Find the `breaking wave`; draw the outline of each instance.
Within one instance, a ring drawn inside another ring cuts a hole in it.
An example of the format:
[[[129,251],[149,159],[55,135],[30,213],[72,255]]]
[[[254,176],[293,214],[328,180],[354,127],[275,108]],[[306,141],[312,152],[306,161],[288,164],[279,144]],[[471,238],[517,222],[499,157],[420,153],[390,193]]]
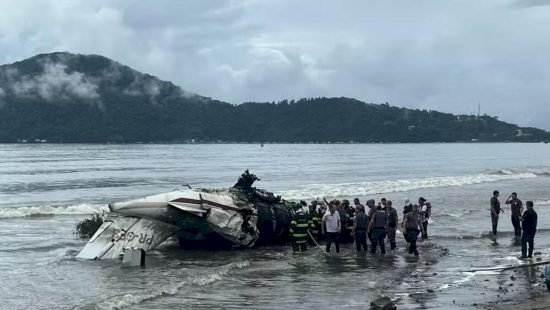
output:
[[[429,236],[435,240],[442,239],[454,240],[458,239],[469,240],[475,239],[494,238],[494,236],[490,230],[490,226],[487,230],[483,231],[474,231],[465,233],[463,232],[458,232],[454,235],[444,235],[432,234]],[[498,231],[498,238],[509,237],[514,237],[514,231]],[[537,228],[537,233],[546,233],[550,232],[550,229],[542,228]]]
[[[97,304],[92,308],[105,310],[118,309],[133,305],[165,295],[176,295],[181,288],[188,285],[203,286],[222,280],[231,270],[244,268],[250,265],[250,261],[244,261],[227,264],[217,268],[218,270],[206,275],[191,277],[185,280],[160,286],[158,289],[140,294],[128,294],[113,296]]]
[[[436,216],[439,218],[448,218],[453,219],[462,218],[470,214],[474,214],[485,210],[473,209],[475,210],[461,210],[451,211],[447,210],[443,211],[446,213],[441,213]]]
[[[96,212],[108,211],[107,205],[103,204],[99,205],[89,204],[78,204],[80,205],[60,206],[44,205],[40,206],[18,207],[4,207],[0,208],[0,218],[12,218],[32,216],[63,215],[83,215],[92,214]]]
[[[490,171],[490,174],[511,175],[521,173],[532,173],[538,176],[550,176],[550,167],[547,167],[544,166],[540,167],[528,167],[520,169],[510,169],[496,170]]]
[[[546,206],[550,205],[550,199],[548,200],[538,200],[534,201],[534,203],[535,207],[540,206]]]
[[[386,193],[403,192],[413,190],[431,188],[469,185],[509,180],[513,180],[537,178],[538,174],[531,172],[514,173],[513,171],[500,171],[496,173],[484,173],[475,175],[455,176],[435,177],[419,179],[398,180],[392,181],[362,182],[333,184],[312,184],[301,186],[296,189],[281,192],[282,196],[288,199],[312,199],[323,196],[338,197],[363,196]]]

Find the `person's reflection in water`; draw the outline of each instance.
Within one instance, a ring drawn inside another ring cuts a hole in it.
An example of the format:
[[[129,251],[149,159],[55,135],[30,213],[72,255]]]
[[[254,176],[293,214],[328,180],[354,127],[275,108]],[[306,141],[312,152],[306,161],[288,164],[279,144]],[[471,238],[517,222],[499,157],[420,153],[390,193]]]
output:
[[[491,245],[492,246],[496,247],[500,246],[500,245],[497,240],[496,236],[493,236],[490,238],[492,242]]]

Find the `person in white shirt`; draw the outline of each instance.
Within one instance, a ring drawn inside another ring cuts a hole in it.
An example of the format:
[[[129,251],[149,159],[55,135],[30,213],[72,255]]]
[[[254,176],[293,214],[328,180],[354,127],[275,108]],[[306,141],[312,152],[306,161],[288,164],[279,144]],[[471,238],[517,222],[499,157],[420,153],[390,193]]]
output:
[[[323,215],[322,221],[325,225],[321,226],[323,235],[326,235],[327,244],[326,245],[326,252],[330,252],[332,242],[335,242],[336,253],[339,253],[339,234],[341,230],[341,224],[340,217],[339,213],[335,211],[335,206],[331,204],[328,211]],[[325,231],[325,227],[326,226],[326,233]]]
[[[419,209],[421,221],[422,228],[422,239],[426,239],[428,238],[428,234],[427,230],[428,226],[429,211],[431,211],[431,204],[428,202],[423,197],[419,197]]]

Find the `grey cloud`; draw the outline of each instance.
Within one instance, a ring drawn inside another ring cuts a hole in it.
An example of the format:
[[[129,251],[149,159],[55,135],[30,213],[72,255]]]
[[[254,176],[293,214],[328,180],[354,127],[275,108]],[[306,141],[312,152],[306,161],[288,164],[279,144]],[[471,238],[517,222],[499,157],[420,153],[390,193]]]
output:
[[[550,6],[550,0],[517,0],[510,4],[510,6],[514,7],[523,8],[535,7],[540,6]]]
[[[43,74],[31,77],[27,76],[21,76],[10,85],[11,89],[16,95],[29,97],[33,97],[37,96],[49,102],[70,100],[73,97],[91,100],[99,99],[99,95],[97,92],[98,86],[87,78],[81,72],[75,72],[67,73],[67,68],[65,65],[58,63],[45,62]],[[11,72],[10,74],[12,81],[17,72]]]
[[[109,1],[93,0],[82,2],[67,0],[0,1],[0,62],[6,63],[32,56],[37,53],[65,50],[73,52],[101,54],[139,70],[173,82],[189,92],[235,103],[326,96],[350,96],[368,102],[389,102],[394,105],[459,113],[476,113],[478,102],[482,104],[482,111],[522,125],[535,125],[549,129],[550,68],[546,55],[550,47],[550,12],[542,0],[506,1],[499,0],[355,1],[309,0],[249,1],[214,0],[198,1]],[[153,84],[138,91],[154,94],[156,88]]]
[[[136,96],[140,96],[144,95],[149,97],[152,101],[152,102],[156,103],[156,98],[160,93],[161,88],[160,81],[156,78],[151,78],[146,81],[142,81],[139,75],[134,75],[134,79],[130,85],[123,90],[124,93],[129,95]]]

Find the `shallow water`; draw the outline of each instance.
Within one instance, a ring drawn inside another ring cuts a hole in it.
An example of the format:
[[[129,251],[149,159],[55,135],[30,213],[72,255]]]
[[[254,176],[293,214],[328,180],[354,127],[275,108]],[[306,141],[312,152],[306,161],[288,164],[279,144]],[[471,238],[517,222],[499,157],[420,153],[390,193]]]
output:
[[[479,294],[486,278],[499,278],[499,274],[488,272],[465,272],[475,268],[516,264],[520,249],[514,239],[508,209],[502,214],[497,239],[490,236],[489,199],[494,189],[500,189],[502,205],[509,192],[516,190],[523,201],[534,200],[539,217],[539,229],[535,242],[536,251],[541,251],[543,259],[549,259],[550,235],[550,146],[543,144],[433,144],[351,145],[219,145],[0,145],[0,270],[5,284],[0,287],[0,309],[115,309],[119,308],[146,309],[180,308],[185,309],[279,309],[283,308],[304,309],[319,307],[362,309],[376,296],[383,293],[398,300],[400,309],[431,308],[457,308],[490,300],[494,294]],[[357,254],[351,246],[345,246],[339,256],[327,256],[316,247],[307,252],[295,254],[286,246],[265,247],[251,250],[218,252],[181,250],[171,242],[147,256],[147,267],[143,269],[123,269],[117,261],[81,261],[74,258],[85,242],[74,238],[72,232],[75,222],[108,203],[171,190],[181,184],[190,184],[194,187],[230,187],[246,167],[263,179],[256,185],[291,199],[310,199],[320,197],[391,199],[400,212],[405,197],[413,199],[423,196],[432,202],[434,223],[430,227],[431,239],[420,244],[421,257],[416,258],[405,253],[402,237],[398,241],[399,249],[384,256]]]

